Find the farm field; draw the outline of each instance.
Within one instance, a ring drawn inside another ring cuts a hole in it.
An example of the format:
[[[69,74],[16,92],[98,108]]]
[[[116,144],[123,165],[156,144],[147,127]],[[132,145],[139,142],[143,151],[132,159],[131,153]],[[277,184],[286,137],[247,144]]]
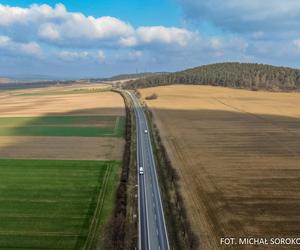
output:
[[[0,160],[0,180],[1,184],[0,189],[1,196],[0,217],[0,249],[82,249],[85,244],[88,245],[92,243],[86,240],[90,234],[98,233],[97,228],[103,224],[103,220],[110,210],[110,202],[113,202],[113,195],[116,189],[116,178],[120,162],[82,161],[25,160]],[[94,240],[91,235],[90,240]]]
[[[41,118],[31,117],[9,117],[0,118],[0,136],[61,136],[65,137],[69,136],[98,137],[120,137],[124,135],[123,130],[125,122],[124,117],[88,116],[46,116]]]
[[[173,164],[180,177],[179,183],[182,194],[192,226],[200,241],[201,249],[220,249],[220,237],[294,237],[299,235],[300,208],[300,93],[281,93],[259,92],[218,87],[175,85],[139,90],[143,98],[154,93],[158,93],[158,99],[145,101],[154,113],[154,118]],[[263,245],[261,249],[275,249],[270,246]],[[291,249],[290,245],[285,249]]]
[[[87,85],[78,85],[67,87],[54,87],[1,92],[0,115],[0,192],[1,196],[0,217],[0,249],[94,249],[102,239],[103,230],[111,215],[114,208],[116,190],[119,184],[124,145],[125,112],[122,97],[115,93],[109,91],[107,85],[99,85],[97,90]]]
[[[72,115],[76,116],[80,115],[89,116],[87,115],[118,116],[124,116],[125,113],[123,100],[118,94],[108,91],[95,91],[81,92],[82,89],[87,89],[86,85],[81,86],[76,84],[76,87],[72,86],[68,87],[55,87],[32,89],[9,91],[3,91],[0,95],[2,101],[0,104],[0,117],[19,117],[23,116],[26,117],[50,115],[55,116],[61,116]],[[101,90],[107,89],[107,85],[100,87],[97,85],[92,85],[91,89],[98,87]],[[66,94],[61,94],[65,91],[69,92]],[[70,95],[69,91],[75,92]]]
[[[22,96],[36,96],[41,95],[39,96],[60,95],[76,94],[93,93],[110,91],[111,89],[111,85],[103,84],[95,84],[91,85],[92,84],[86,84],[82,83],[80,84],[76,83],[78,84],[70,84],[70,86],[66,86],[66,85],[61,86],[57,85],[39,89],[30,89],[26,91],[23,90],[18,93],[18,92],[15,94]]]

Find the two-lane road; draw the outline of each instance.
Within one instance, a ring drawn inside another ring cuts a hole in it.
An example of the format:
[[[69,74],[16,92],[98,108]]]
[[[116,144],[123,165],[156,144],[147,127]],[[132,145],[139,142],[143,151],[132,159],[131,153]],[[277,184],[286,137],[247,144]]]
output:
[[[139,250],[170,250],[165,220],[159,186],[151,141],[149,133],[150,133],[148,123],[144,112],[136,96],[128,91],[125,92],[132,98],[136,119],[137,145],[137,161],[138,171],[141,166],[144,170],[144,174],[138,174],[138,183],[139,191],[138,189],[139,207]]]

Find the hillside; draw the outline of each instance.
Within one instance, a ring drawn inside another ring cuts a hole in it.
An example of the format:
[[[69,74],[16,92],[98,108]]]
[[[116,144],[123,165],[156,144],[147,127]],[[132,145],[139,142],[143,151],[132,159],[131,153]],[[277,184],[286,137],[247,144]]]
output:
[[[147,72],[145,73],[127,74],[123,74],[111,77],[112,78],[105,79],[111,81],[123,80],[137,78],[147,77],[152,76],[160,74],[158,73]]]
[[[111,77],[105,78],[100,78],[88,79],[92,82],[107,81],[121,81],[125,80],[136,79],[148,77],[162,75],[168,73],[162,72],[143,72],[145,73],[140,73],[124,74],[116,75]]]
[[[286,91],[300,91],[300,70],[283,67],[277,67],[269,65],[244,63],[220,63],[218,64],[214,64],[208,65],[173,73],[151,76],[132,81],[128,84],[128,88],[141,88],[161,85],[178,84],[189,84],[210,85],[257,90]]]

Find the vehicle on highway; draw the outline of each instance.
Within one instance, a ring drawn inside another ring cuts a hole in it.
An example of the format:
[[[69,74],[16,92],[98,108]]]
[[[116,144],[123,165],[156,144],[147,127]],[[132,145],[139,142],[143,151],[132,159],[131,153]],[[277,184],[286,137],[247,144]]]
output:
[[[148,130],[146,130],[143,132],[147,134],[148,132]]]
[[[144,170],[143,167],[140,167],[139,172],[140,175],[143,175],[144,174]]]

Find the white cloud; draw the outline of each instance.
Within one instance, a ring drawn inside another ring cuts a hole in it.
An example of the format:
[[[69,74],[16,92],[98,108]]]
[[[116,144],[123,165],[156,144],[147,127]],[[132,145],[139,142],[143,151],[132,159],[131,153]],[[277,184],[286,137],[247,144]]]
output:
[[[80,59],[84,59],[88,57],[89,55],[89,53],[85,51],[78,51],[80,52],[74,51],[61,51],[59,54],[59,56],[61,59],[71,61]]]
[[[20,49],[20,52],[23,52],[25,54],[37,57],[41,57],[43,53],[41,47],[35,42],[28,42],[30,43],[19,44],[15,44],[15,47]]]
[[[97,57],[99,62],[103,63],[104,62],[106,58],[105,53],[101,50],[100,49],[97,53]]]
[[[0,49],[7,54],[16,55],[22,55],[35,57],[39,58],[43,56],[43,52],[40,46],[35,42],[22,43],[13,41],[10,37],[6,36],[0,36]]]
[[[96,18],[92,16],[86,16],[81,13],[68,12],[63,4],[58,4],[53,8],[48,5],[33,5],[29,8],[25,8],[5,6],[0,4],[0,32],[2,29],[2,32],[15,30],[23,31],[23,36],[30,35],[49,43],[55,43],[59,45],[69,45],[92,44],[97,45],[97,42],[105,40],[109,41],[116,40],[115,43],[121,38],[125,39],[134,33],[134,28],[130,25],[116,18],[107,16]]]
[[[49,41],[59,41],[61,37],[60,34],[60,33],[56,28],[54,24],[50,23],[46,23],[44,24],[43,24],[39,27],[38,34],[39,37]]]
[[[248,48],[249,44],[244,39],[236,37],[231,37],[227,38],[223,37],[213,37],[211,38],[207,38],[208,42],[208,48],[213,50],[214,51],[216,55],[220,56],[225,54],[225,51],[235,51],[240,53],[245,51]]]
[[[53,8],[48,5],[44,4],[42,5],[38,5],[34,4],[29,8],[13,7],[6,5],[0,4],[0,26],[7,26],[19,24],[24,25],[29,25],[33,23],[39,22],[43,22],[46,20],[64,18],[67,12],[63,4],[58,4]]]
[[[77,51],[71,50],[73,51],[67,50],[63,50],[58,53],[58,57],[63,60],[66,61],[70,61],[89,60],[94,60],[98,62],[103,63],[105,60],[105,53],[101,50],[94,52],[96,51]]]
[[[132,60],[135,60],[140,58],[143,57],[143,52],[141,51],[130,51],[128,54],[128,58]]]
[[[92,47],[97,48],[104,47],[135,47],[141,45],[162,44],[186,46],[194,35],[193,32],[184,29],[173,27],[156,26],[142,27],[135,28],[129,24],[117,18],[109,16],[96,17],[90,16],[86,16],[81,13],[69,12],[63,4],[58,4],[53,8],[48,5],[33,5],[29,8],[25,8],[5,6],[0,4],[0,32],[8,34],[16,38],[41,40],[45,43],[61,47],[72,48]]]
[[[183,47],[187,46],[195,34],[187,30],[173,27],[169,28],[161,26],[154,26],[152,27],[141,27],[137,29],[137,36],[139,41],[143,44],[159,43],[168,44],[173,44],[178,45]]]
[[[60,23],[47,23],[41,26],[40,26],[38,35],[47,42],[60,41],[64,43],[72,44],[72,39],[79,39],[83,41],[88,43],[106,40],[112,41],[121,37],[126,37],[130,35],[134,32],[131,26],[115,18],[111,17],[103,17],[99,18],[89,17],[85,17],[84,15],[77,13],[68,13],[64,21]]]
[[[221,49],[223,47],[223,43],[221,39],[219,38],[212,38],[210,41],[210,46],[214,49]]]
[[[5,36],[0,36],[0,47],[5,47],[9,45],[11,41],[9,37]]]
[[[127,47],[133,47],[137,45],[138,43],[137,38],[132,36],[131,37],[127,37],[127,38],[122,37],[119,42],[120,44],[121,45]]]
[[[299,50],[300,48],[300,39],[297,39],[293,41],[293,43]]]

